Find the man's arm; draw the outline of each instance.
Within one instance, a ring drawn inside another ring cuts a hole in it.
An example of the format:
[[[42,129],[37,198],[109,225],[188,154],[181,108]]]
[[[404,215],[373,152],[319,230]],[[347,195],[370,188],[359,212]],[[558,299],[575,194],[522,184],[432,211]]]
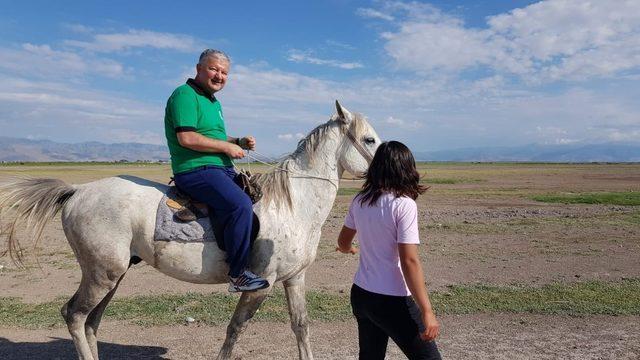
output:
[[[243,149],[239,146],[232,142],[212,139],[202,135],[194,131],[181,131],[176,133],[179,144],[184,147],[195,151],[213,153],[224,153],[235,160],[245,156]],[[234,142],[236,138],[229,138],[229,140],[233,139]]]

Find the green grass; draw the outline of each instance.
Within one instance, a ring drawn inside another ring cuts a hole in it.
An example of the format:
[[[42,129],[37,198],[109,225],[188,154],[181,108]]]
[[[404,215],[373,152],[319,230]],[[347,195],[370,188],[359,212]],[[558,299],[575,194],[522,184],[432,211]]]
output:
[[[640,225],[640,212],[636,212],[625,216],[624,221],[631,224]]]
[[[640,279],[630,279],[614,283],[594,281],[574,284],[553,284],[541,287],[468,285],[453,286],[442,292],[432,292],[431,297],[434,308],[438,314],[507,313],[558,314],[573,316],[598,315],[640,315]],[[238,297],[227,294],[199,294],[190,293],[174,295],[140,296],[116,299],[109,305],[105,314],[106,320],[123,320],[146,326],[182,324],[187,316],[195,318],[198,322],[209,325],[224,324],[230,319]],[[63,325],[59,312],[64,300],[60,299],[50,302],[38,304],[26,304],[15,298],[0,298],[0,327],[43,328]],[[320,321],[339,321],[352,318],[348,295],[309,290],[307,294],[307,307],[311,318]],[[258,321],[288,322],[287,305],[282,291],[276,291],[265,302],[254,318]]]
[[[454,184],[462,182],[462,180],[460,179],[446,178],[422,178],[419,183],[434,184]]]
[[[542,233],[548,230],[566,229],[572,227],[604,229],[602,228],[626,228],[631,229],[635,226],[640,224],[640,211],[636,211],[631,213],[611,213],[592,216],[570,217],[559,216],[557,217],[544,217],[518,218],[495,222],[442,223],[423,225],[421,229],[427,229],[431,231],[448,232],[473,235],[498,234],[512,234],[524,231],[533,233],[538,232]]]
[[[448,184],[471,183],[477,183],[482,182],[487,180],[476,179],[462,178],[443,178],[429,177],[425,177],[420,179],[420,183],[425,184]]]
[[[472,189],[462,188],[453,188],[433,187],[426,192],[425,195],[435,194],[440,195],[445,195],[453,197],[458,197],[482,199],[500,198],[518,198],[525,197],[531,194],[531,190],[519,188],[503,188],[499,189],[481,188]]]
[[[107,308],[104,315],[105,319],[116,320],[124,320],[144,326],[170,325],[184,323],[186,317],[191,316],[201,323],[211,325],[224,324],[230,319],[239,297],[234,295],[217,293],[207,294],[189,293],[151,296],[139,296],[114,299]],[[53,301],[39,304],[22,303],[18,298],[0,298],[0,326],[32,328],[43,328],[63,325],[59,310],[67,299],[57,299]],[[307,308],[310,316],[315,319],[323,321],[345,320],[351,315],[347,296],[314,291],[309,291],[307,295]],[[286,301],[282,291],[274,291],[263,304],[254,319],[258,321],[276,321],[281,322],[288,321],[288,315]]]
[[[339,187],[337,196],[348,196],[357,194],[361,189],[362,188],[340,188]]]
[[[552,203],[575,204],[602,204],[617,205],[636,206],[640,205],[640,191],[631,191],[627,192],[611,192],[589,193],[579,193],[557,194],[540,195],[532,196],[531,199],[542,202]]]
[[[440,312],[448,314],[489,313],[501,312],[508,313],[557,314],[576,316],[589,315],[640,315],[640,278],[616,283],[609,283],[594,281],[569,285],[561,284],[553,284],[538,288],[516,286],[508,287],[485,286],[481,285],[471,287],[465,286],[452,286],[448,294],[436,294],[434,301]]]

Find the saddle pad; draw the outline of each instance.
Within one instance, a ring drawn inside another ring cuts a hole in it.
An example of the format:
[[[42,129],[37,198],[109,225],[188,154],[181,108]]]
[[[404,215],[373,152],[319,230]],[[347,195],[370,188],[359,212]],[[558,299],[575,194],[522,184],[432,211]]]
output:
[[[174,216],[174,213],[167,204],[167,198],[171,199],[175,201],[176,199],[177,190],[175,186],[171,186],[167,192],[165,193],[158,206],[154,236],[154,241],[170,241],[193,242],[212,242],[216,241],[213,229],[209,217],[202,218],[189,222],[182,222]]]

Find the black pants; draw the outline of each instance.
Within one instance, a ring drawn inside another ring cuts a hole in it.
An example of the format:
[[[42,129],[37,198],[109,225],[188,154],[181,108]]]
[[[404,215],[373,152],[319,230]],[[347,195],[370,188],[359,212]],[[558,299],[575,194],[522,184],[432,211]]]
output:
[[[425,359],[440,360],[441,356],[434,341],[428,342],[422,340],[419,335],[425,328],[420,316],[420,311],[411,297],[383,295],[367,291],[354,284],[351,289],[351,302],[353,313],[357,320],[359,341],[359,359],[364,360],[385,359],[387,344],[390,336],[393,340],[409,359]]]

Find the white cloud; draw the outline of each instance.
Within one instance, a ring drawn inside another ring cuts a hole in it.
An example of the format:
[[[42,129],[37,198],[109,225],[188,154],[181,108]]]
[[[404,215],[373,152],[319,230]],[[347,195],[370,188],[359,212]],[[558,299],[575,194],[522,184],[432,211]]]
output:
[[[629,131],[622,131],[618,129],[608,129],[605,134],[606,134],[606,139],[611,141],[618,142],[640,142],[640,129]]]
[[[356,14],[364,18],[373,18],[385,20],[389,21],[393,21],[394,17],[390,15],[374,9],[368,8],[359,8],[356,10]]]
[[[64,23],[63,22],[62,27],[76,33],[85,34],[87,34],[92,32],[95,30],[91,27],[80,24],[72,23]]]
[[[385,48],[399,67],[423,73],[430,73],[440,70],[455,72],[481,67],[485,67],[499,73],[516,75],[529,82],[544,82],[560,80],[579,80],[615,76],[625,71],[638,69],[640,65],[640,1],[608,1],[586,2],[578,0],[546,0],[507,13],[489,17],[485,29],[467,27],[462,20],[422,5],[393,3],[384,7],[405,15],[397,24],[397,30],[382,33],[381,37],[386,41]],[[405,12],[407,7],[421,6],[422,10],[410,15]]]
[[[48,82],[13,78],[0,76],[0,101],[7,104],[7,109],[17,106],[27,106],[33,109],[49,109],[53,111],[68,111],[83,117],[91,117],[95,119],[101,119],[108,122],[116,120],[125,122],[134,119],[138,120],[161,114],[161,110],[156,110],[145,104],[105,92],[93,90],[73,85],[69,85],[59,82]]]
[[[434,6],[430,4],[413,1],[409,2],[397,1],[380,1],[380,10],[378,12],[394,19],[392,20],[403,19],[408,19],[413,21],[434,22],[438,22],[442,20],[451,18]],[[397,16],[393,16],[394,13]],[[372,9],[374,11],[378,10]]]
[[[558,138],[560,139],[555,139],[555,142],[553,142],[557,145],[564,145],[576,143],[581,141],[577,139],[576,139]]]
[[[402,129],[411,130],[415,130],[423,126],[419,121],[414,121],[408,122],[401,119],[396,118],[392,116],[389,116],[385,121],[386,124],[397,127]]]
[[[33,133],[43,134],[50,139],[60,141],[73,142],[95,140],[109,143],[135,140],[135,141],[148,143],[162,143],[157,134],[162,132],[163,109],[161,104],[154,105],[134,100],[122,96],[95,90],[74,84],[13,78],[0,75],[0,125],[7,136],[23,137]]]
[[[326,44],[332,47],[333,47],[346,50],[355,50],[356,48],[354,46],[341,42],[333,40],[325,40]]]
[[[203,48],[194,37],[188,35],[158,32],[146,30],[132,29],[125,33],[95,34],[92,41],[65,40],[64,44],[89,50],[99,52],[116,52],[126,50],[133,48],[147,48],[168,49],[185,52],[190,52],[200,50]]]
[[[291,134],[293,133],[289,133],[285,134],[278,134],[277,137],[278,139],[288,141],[295,140],[299,140],[305,137],[305,135],[301,133]]]
[[[0,48],[0,68],[15,75],[18,74],[30,77],[50,77],[67,79],[80,77],[89,73],[107,77],[116,78],[123,76],[125,72],[124,66],[120,63],[112,60],[102,58],[98,59],[90,56],[82,56],[75,52],[55,50],[49,45],[37,45],[29,43],[25,43],[19,48]],[[34,63],[40,63],[40,66],[34,66]]]
[[[404,124],[404,121],[395,118],[390,116],[386,119],[386,123],[393,125],[400,125]]]
[[[621,137],[614,134],[631,134],[640,132],[640,107],[628,102],[633,96],[625,93],[608,94],[603,90],[591,90],[575,88],[559,94],[540,94],[509,98],[500,103],[495,103],[490,107],[485,107],[476,111],[478,118],[475,122],[482,122],[499,135],[498,141],[515,140],[520,143],[559,143],[573,141],[589,142],[612,141],[622,141]],[[467,108],[466,112],[473,113],[473,108]],[[632,134],[628,140],[634,139]]]
[[[544,135],[564,135],[568,133],[566,129],[554,126],[548,126],[544,127],[540,126],[537,126],[536,129],[538,132]]]
[[[536,129],[538,138],[541,143],[548,144],[563,145],[575,143],[582,141],[580,139],[568,138],[565,136],[569,135],[569,131],[563,127],[553,126],[537,126]]]
[[[338,68],[350,70],[353,69],[361,68],[364,66],[360,63],[356,62],[342,62],[338,60],[328,59],[321,59],[313,56],[308,52],[293,49],[289,51],[287,60],[294,62],[300,62],[313,64],[318,65],[325,65]]]
[[[415,118],[426,112],[435,111],[432,104],[448,101],[450,94],[458,92],[448,88],[444,80],[437,80],[381,78],[374,78],[344,82],[320,79],[291,72],[281,71],[267,65],[252,66],[236,65],[232,67],[226,87],[219,95],[228,117],[241,118],[244,123],[254,122],[259,124],[274,123],[303,126],[295,131],[308,132],[310,125],[326,121],[335,110],[334,103],[336,99],[352,111],[368,113],[372,109],[391,110],[409,122],[419,120]],[[382,117],[377,114],[371,120],[376,122],[394,114],[384,113]],[[398,113],[399,110],[415,113],[410,118]]]
[[[403,24],[397,33],[388,32],[381,35],[386,42],[385,49],[398,63],[402,67],[421,72],[439,69],[455,71],[474,66],[480,63],[486,63],[490,61],[493,53],[492,48],[487,46],[482,34],[466,30],[457,21],[452,21],[437,24],[425,23],[411,23]]]
[[[256,104],[262,106],[269,103],[288,104],[314,104],[325,103],[334,100],[335,89],[339,84],[291,72],[286,72],[262,66],[254,66],[234,65],[230,71],[228,83],[220,95],[240,103]],[[291,110],[291,106],[286,107],[278,106],[283,114]]]

